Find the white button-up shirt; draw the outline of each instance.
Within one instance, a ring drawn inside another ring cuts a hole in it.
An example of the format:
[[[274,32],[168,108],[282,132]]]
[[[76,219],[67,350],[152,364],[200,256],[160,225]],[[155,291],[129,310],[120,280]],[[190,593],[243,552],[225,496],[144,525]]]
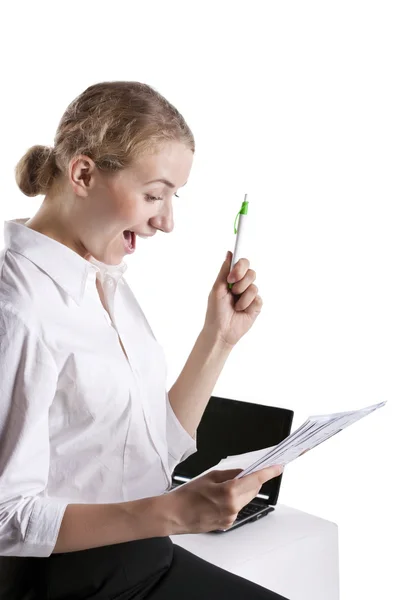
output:
[[[124,262],[114,267],[92,259],[86,260],[64,245],[25,226],[26,219],[15,219],[4,223],[5,248],[0,254],[0,555],[23,556],[49,556],[54,548],[67,503],[110,503],[131,500],[163,494],[171,483],[171,473],[176,465],[196,451],[196,442],[182,426],[172,410],[166,390],[166,363],[164,354],[123,274],[127,267]],[[103,307],[96,286],[96,278],[100,279],[111,318]],[[127,355],[122,351],[119,336]]]

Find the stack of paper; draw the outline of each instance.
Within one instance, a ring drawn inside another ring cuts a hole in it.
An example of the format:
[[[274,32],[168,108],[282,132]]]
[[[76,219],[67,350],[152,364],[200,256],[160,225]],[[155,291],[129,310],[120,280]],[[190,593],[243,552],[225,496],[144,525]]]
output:
[[[280,443],[273,447],[232,457],[227,457],[218,464],[218,468],[241,468],[245,469],[235,478],[240,478],[251,473],[272,465],[285,465],[326,440],[350,425],[386,404],[386,402],[382,402],[359,410],[325,415],[310,416],[299,428]]]

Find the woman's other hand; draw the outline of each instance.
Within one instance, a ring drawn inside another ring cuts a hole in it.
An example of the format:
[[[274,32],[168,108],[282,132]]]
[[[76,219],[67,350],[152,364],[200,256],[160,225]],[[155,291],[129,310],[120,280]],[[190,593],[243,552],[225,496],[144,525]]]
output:
[[[243,469],[223,470],[213,470],[177,488],[165,495],[163,499],[169,504],[168,513],[172,521],[171,530],[176,534],[208,532],[219,529],[227,529],[235,522],[238,512],[258,494],[263,484],[273,478],[279,476],[282,472],[282,467],[278,465],[262,469],[238,479],[234,479]]]
[[[254,282],[256,278],[256,272],[251,268],[248,259],[241,258],[230,272],[230,266],[233,254],[229,251],[208,297],[208,304],[204,328],[229,346],[234,346],[251,327],[260,313],[263,302],[258,293],[258,289]],[[233,284],[232,289],[227,288],[229,283]]]

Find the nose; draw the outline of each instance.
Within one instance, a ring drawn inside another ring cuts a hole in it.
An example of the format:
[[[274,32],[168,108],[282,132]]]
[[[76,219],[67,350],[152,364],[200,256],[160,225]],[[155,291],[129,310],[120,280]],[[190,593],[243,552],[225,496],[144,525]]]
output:
[[[162,209],[156,216],[151,219],[152,226],[161,231],[168,233],[172,232],[174,227],[173,212],[172,204],[166,200],[162,205]]]

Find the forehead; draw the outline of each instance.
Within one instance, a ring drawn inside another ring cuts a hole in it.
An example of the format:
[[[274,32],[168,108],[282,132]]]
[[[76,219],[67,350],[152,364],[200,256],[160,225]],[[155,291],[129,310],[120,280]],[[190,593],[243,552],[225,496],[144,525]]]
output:
[[[151,153],[143,155],[134,163],[133,167],[142,184],[146,184],[153,180],[164,179],[170,182],[177,188],[183,186],[187,181],[193,161],[193,153],[185,144],[174,142],[159,147]],[[164,185],[162,182],[148,184],[151,185]]]

